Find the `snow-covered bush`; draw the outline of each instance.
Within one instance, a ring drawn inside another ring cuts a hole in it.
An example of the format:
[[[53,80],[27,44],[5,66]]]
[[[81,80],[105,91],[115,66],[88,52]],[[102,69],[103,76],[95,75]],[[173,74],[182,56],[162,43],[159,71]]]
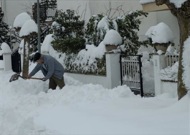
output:
[[[121,51],[128,54],[128,55],[133,54],[137,54],[138,48],[146,42],[140,42],[137,33],[138,29],[139,31],[139,26],[141,22],[139,18],[141,16],[145,16],[148,14],[140,11],[131,12],[122,16],[115,18],[110,18],[101,14],[95,15],[90,18],[86,26],[84,35],[84,21],[79,19],[81,16],[77,16],[73,10],[67,10],[66,12],[58,11],[54,20],[55,22],[51,25],[54,32],[55,39],[52,43],[55,50],[61,53],[66,53],[64,60],[65,66],[68,71],[86,73],[101,73],[105,74],[105,60],[104,56],[105,50],[105,46],[110,45],[117,45],[119,46],[123,44]],[[101,55],[97,56],[93,55],[95,51],[97,55],[97,48],[101,48]],[[85,47],[85,40],[88,48],[84,49]],[[120,48],[122,47],[117,47]]]
[[[106,74],[105,57],[105,46],[102,41],[97,47],[93,45],[86,45],[86,49],[83,49],[76,54],[74,53],[66,54],[68,53],[57,52],[52,46],[52,41],[54,41],[53,34],[50,34],[46,36],[44,41],[43,41],[41,49],[42,53],[46,54],[48,53],[52,56],[56,58],[60,63],[62,63],[65,69],[65,71],[70,72],[88,74],[95,74],[104,75]]]
[[[139,30],[139,26],[141,22],[139,18],[141,16],[147,16],[147,13],[146,13],[142,11],[134,11],[136,12],[131,12],[127,14],[120,16],[119,16],[116,18],[110,18],[106,16],[100,15],[99,14],[97,15],[92,16],[87,24],[86,34],[87,42],[92,44],[97,45],[103,40],[107,32],[112,29],[116,30],[121,36],[123,45],[121,50],[129,55],[132,54],[136,54],[138,50],[138,48],[142,45],[146,45],[147,43],[147,41],[139,41],[139,36],[138,38],[137,31]]]

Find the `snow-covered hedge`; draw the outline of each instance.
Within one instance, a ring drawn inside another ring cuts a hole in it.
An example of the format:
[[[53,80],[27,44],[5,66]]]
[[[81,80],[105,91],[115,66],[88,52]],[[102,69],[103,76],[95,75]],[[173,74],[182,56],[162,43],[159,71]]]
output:
[[[88,74],[95,74],[104,75],[106,74],[105,59],[105,46],[103,43],[103,42],[99,44],[99,46],[90,45],[86,45],[86,48],[81,50],[80,52],[76,54],[72,53],[70,54],[59,52],[56,51],[52,46],[52,41],[54,40],[53,35],[54,34],[50,34],[45,37],[45,38],[41,49],[42,53],[48,53],[52,56],[59,60],[60,63],[62,63],[65,69],[65,71],[70,72]]]

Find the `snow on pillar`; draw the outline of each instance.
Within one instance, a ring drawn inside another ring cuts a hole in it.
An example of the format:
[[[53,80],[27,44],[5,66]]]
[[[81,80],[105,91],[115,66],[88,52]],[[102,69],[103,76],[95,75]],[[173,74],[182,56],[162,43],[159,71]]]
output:
[[[161,69],[165,68],[166,64],[165,59],[165,55],[153,55],[154,72],[154,76],[155,88],[155,96],[160,95],[162,92],[162,88],[161,90],[162,86],[160,85],[162,85],[161,81],[160,72]]]
[[[120,72],[120,53],[106,53],[106,75],[108,79],[108,86],[109,88],[113,88],[118,86],[121,85]]]
[[[6,43],[2,43],[1,47],[3,56],[4,70],[5,71],[12,70],[11,54],[12,52],[8,44]]]

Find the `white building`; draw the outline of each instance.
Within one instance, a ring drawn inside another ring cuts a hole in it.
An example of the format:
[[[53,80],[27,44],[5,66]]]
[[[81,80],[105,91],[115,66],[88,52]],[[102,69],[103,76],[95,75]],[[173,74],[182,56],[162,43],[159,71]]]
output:
[[[123,10],[123,12],[128,12],[136,10],[142,10],[142,6],[139,1],[140,0],[100,0],[96,1],[92,0],[57,0],[58,9],[62,9],[64,11],[67,9],[72,9],[77,11],[79,15],[80,15],[84,18],[82,19],[88,20],[91,16],[99,13],[103,13],[111,16],[113,15],[117,16],[120,12],[121,15]],[[140,27],[139,35],[142,40],[143,38],[144,40],[146,31],[148,30],[150,26],[153,26],[161,22],[163,22],[169,26],[173,32],[175,37],[175,44],[178,45],[179,43],[179,30],[177,20],[170,12],[169,10],[162,10],[164,11],[159,11],[149,12],[149,14],[147,18],[142,18],[142,23]],[[22,12],[27,11],[27,12],[32,13],[32,5],[38,0],[0,0],[0,4],[5,14],[4,19],[4,21],[10,25],[12,25],[15,17]],[[109,15],[109,9],[113,9],[112,11],[118,9],[119,12],[116,13],[112,12]]]

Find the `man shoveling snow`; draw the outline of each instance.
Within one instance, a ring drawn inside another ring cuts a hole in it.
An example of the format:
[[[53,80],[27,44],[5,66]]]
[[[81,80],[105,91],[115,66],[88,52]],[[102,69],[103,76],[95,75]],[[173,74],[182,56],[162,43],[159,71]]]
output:
[[[37,52],[37,53],[34,54],[32,60],[34,61],[32,62],[37,62],[37,65],[35,67],[28,76],[28,79],[32,78],[32,76],[34,76],[40,69],[45,77],[41,79],[41,80],[45,81],[49,79],[49,89],[55,90],[58,85],[61,90],[65,85],[63,74],[64,76],[64,69],[62,65],[54,58],[51,56],[47,55],[43,55]]]

